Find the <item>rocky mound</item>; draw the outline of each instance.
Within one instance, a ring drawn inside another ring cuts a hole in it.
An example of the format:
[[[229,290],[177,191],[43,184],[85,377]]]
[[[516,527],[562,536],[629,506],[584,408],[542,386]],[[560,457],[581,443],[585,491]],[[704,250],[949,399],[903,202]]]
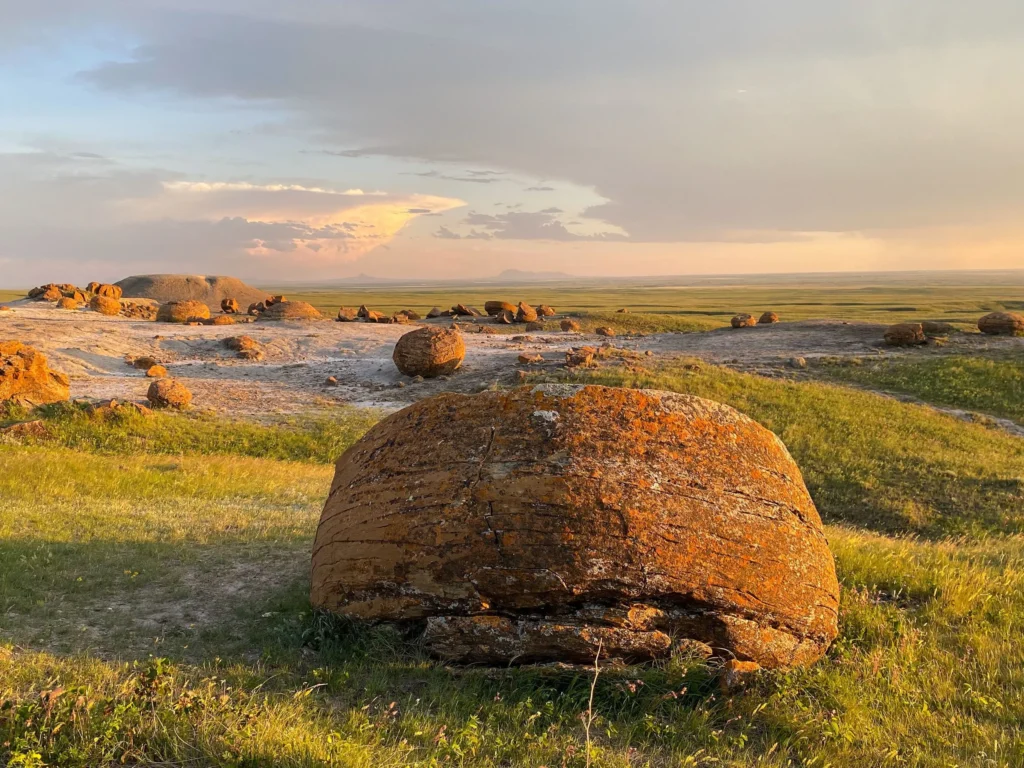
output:
[[[396,344],[393,354],[393,360],[400,371],[407,376],[422,376],[427,379],[454,373],[461,365],[465,356],[465,344],[458,329],[447,329],[434,326],[421,328],[403,335]]]
[[[1024,334],[1024,315],[1010,312],[995,312],[984,316],[978,321],[978,327],[981,332],[990,335],[1013,335]]]
[[[548,385],[469,395],[446,394],[420,402],[382,421],[341,457],[313,546],[311,599],[315,606],[352,618],[426,625],[424,640],[433,653],[452,660],[506,664],[548,660],[592,662],[600,644],[606,656],[638,660],[668,657],[675,639],[697,640],[721,654],[773,668],[810,664],[820,658],[837,633],[838,583],[819,517],[795,463],[774,434],[729,407],[692,396],[615,388]]]
[[[14,401],[31,406],[43,405],[68,400],[70,395],[69,380],[65,374],[48,369],[46,357],[35,349],[15,341],[0,341],[0,402]]]
[[[258,319],[262,321],[318,320],[323,319],[323,315],[314,307],[306,302],[284,300],[266,307],[265,311],[259,314]]]
[[[198,322],[209,319],[211,315],[209,307],[203,302],[195,300],[185,300],[183,301],[172,301],[161,305],[158,310],[156,318],[157,322],[180,323]]]
[[[189,275],[159,274],[155,275],[142,275],[129,277],[114,284],[122,289],[124,298],[151,298],[161,303],[176,302],[190,300],[202,302],[212,310],[219,310],[224,299],[234,299],[239,305],[244,306],[265,300],[268,293],[252,287],[233,277]]]

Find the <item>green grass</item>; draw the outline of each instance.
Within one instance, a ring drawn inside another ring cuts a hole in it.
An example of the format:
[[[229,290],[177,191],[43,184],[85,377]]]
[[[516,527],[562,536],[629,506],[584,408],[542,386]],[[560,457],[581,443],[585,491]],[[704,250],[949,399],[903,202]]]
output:
[[[916,360],[891,359],[875,361],[863,366],[832,366],[816,369],[829,378],[878,390],[910,395],[926,402],[1009,419],[1024,425],[1024,361],[1017,359],[989,359],[974,357],[953,356]]]
[[[199,414],[180,415],[155,412],[146,418],[130,411],[103,416],[90,412],[90,408],[71,404],[60,404],[42,409],[31,417],[42,417],[46,426],[47,436],[25,440],[30,444],[57,445],[96,452],[126,455],[147,454],[226,454],[275,459],[331,463],[380,417],[373,409],[339,408],[329,415],[287,418],[268,425],[242,421],[229,421]],[[0,426],[31,418],[27,411],[0,410]]]
[[[260,427],[170,415],[138,424],[95,423],[75,413],[50,412],[54,435],[41,445],[0,445],[0,743],[0,764],[82,766],[126,764],[245,766],[585,766],[588,760],[580,715],[587,709],[591,678],[572,670],[450,668],[429,660],[413,638],[333,620],[311,612],[307,599],[309,550],[332,472],[322,459],[355,438],[362,427],[342,426],[343,438],[301,419],[286,428],[305,437],[275,440]],[[744,693],[724,697],[716,686],[714,665],[684,657],[645,667],[604,667],[597,682],[591,763],[596,766],[857,767],[1020,766],[1024,762],[1024,538],[1019,536],[1024,468],[1020,441],[979,425],[964,425],[928,409],[828,384],[775,382],[711,367],[680,367],[641,375],[613,370],[592,373],[592,381],[684,390],[734,403],[782,435],[802,468],[824,518],[842,583],[841,635],[823,662],[808,670],[764,674]],[[252,428],[277,458],[253,457],[255,442],[223,437]],[[145,442],[117,443],[136,428],[148,430]]]

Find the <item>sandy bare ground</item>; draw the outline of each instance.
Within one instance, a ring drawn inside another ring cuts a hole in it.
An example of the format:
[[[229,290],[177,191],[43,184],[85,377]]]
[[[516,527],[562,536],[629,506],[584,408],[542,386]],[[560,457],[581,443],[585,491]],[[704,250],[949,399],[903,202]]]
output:
[[[15,339],[44,351],[55,368],[71,376],[73,398],[143,400],[151,380],[124,362],[127,356],[151,355],[194,392],[196,407],[228,414],[265,416],[316,411],[343,404],[394,409],[443,391],[474,392],[491,385],[515,383],[518,370],[517,356],[523,352],[542,354],[550,367],[561,365],[568,347],[604,342],[600,337],[554,331],[529,334],[521,341],[508,334],[466,334],[467,356],[462,370],[447,380],[415,382],[401,375],[390,360],[394,344],[410,326],[330,322],[260,322],[230,326],[186,326],[107,317],[87,310],[58,310],[48,303],[26,301],[9,304],[14,311],[0,313],[0,339]],[[743,330],[725,329],[695,334],[662,334],[613,341],[617,347],[652,353],[654,361],[687,355],[752,371],[779,372],[793,356],[805,358],[970,353],[996,349],[1024,352],[1024,339],[990,338],[974,334],[954,335],[943,349],[893,350],[882,345],[883,325],[826,321],[795,322]],[[264,346],[266,358],[259,362],[241,361],[223,345],[224,338],[242,334],[251,336]],[[326,380],[333,375],[339,386],[327,386]]]

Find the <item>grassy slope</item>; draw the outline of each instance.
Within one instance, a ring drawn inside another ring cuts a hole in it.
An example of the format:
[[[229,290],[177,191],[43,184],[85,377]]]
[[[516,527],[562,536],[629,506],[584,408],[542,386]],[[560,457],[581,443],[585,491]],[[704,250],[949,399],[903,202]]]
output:
[[[1024,361],[1012,359],[1001,360],[957,356],[917,360],[888,360],[874,361],[865,366],[833,366],[817,369],[825,375],[838,381],[847,382],[880,390],[909,395],[929,403],[957,408],[1010,419],[1024,425]]]
[[[349,628],[310,614],[305,597],[308,550],[331,468],[318,463],[322,450],[292,441],[304,462],[213,455],[245,448],[224,438],[236,426],[196,421],[178,455],[116,451],[116,432],[138,426],[81,422],[46,446],[0,446],[0,631],[13,645],[0,664],[0,751],[15,765],[101,765],[121,760],[212,765],[585,765],[581,713],[587,708],[588,676],[568,672],[451,670],[426,660],[415,645],[381,630]],[[606,371],[600,379],[690,391],[734,402],[785,436],[826,518],[843,585],[841,636],[825,661],[810,670],[768,675],[736,698],[719,695],[708,665],[681,657],[657,666],[603,671],[595,692],[594,765],[774,766],[1015,766],[1024,763],[1024,588],[1024,539],[991,534],[1016,529],[1024,470],[1018,442],[978,426],[965,426],[922,408],[830,386],[780,384],[705,367],[697,373],[671,369],[635,382]],[[917,530],[933,538],[899,538],[881,532]],[[900,514],[911,500],[932,510],[929,514]],[[89,431],[101,437],[102,452],[90,450]],[[948,529],[965,532],[956,540],[940,537]]]

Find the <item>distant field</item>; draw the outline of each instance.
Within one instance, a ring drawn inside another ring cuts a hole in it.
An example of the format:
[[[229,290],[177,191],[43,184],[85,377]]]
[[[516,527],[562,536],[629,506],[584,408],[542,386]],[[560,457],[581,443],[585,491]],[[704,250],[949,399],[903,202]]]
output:
[[[725,324],[735,313],[775,311],[785,320],[828,318],[872,321],[889,323],[912,319],[936,319],[973,326],[980,315],[993,310],[1024,308],[1024,272],[988,273],[933,273],[914,274],[758,276],[744,278],[653,280],[624,279],[620,282],[585,280],[500,286],[462,285],[409,287],[394,286],[354,287],[348,290],[304,288],[271,288],[290,297],[312,303],[326,313],[334,314],[339,306],[367,305],[389,313],[405,307],[424,312],[435,306],[446,308],[457,302],[481,306],[488,300],[526,301],[531,304],[546,303],[563,312],[612,312],[625,307],[633,313],[663,316],[713,326]]]

